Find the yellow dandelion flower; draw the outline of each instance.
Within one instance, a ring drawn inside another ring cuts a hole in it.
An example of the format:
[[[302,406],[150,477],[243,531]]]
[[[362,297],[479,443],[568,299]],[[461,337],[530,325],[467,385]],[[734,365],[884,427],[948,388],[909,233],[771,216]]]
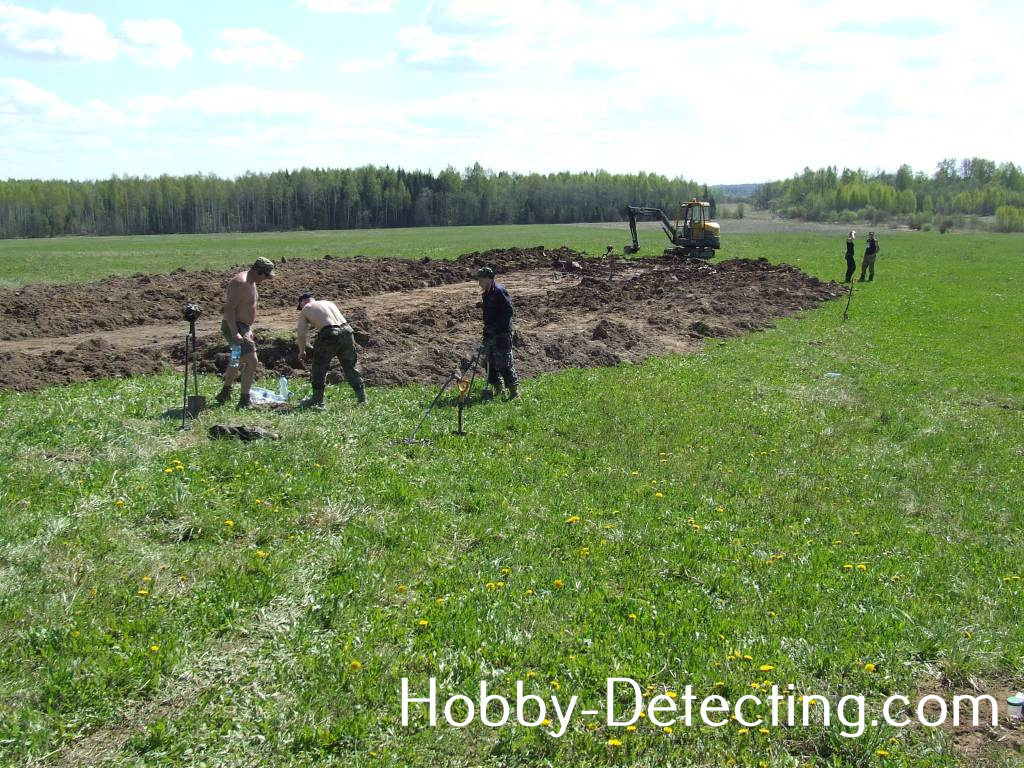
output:
[[[753,657],[748,654],[744,654],[746,655],[743,655],[743,659],[749,661],[753,661]]]
[[[159,651],[160,647],[160,646],[156,644],[152,644],[149,648],[150,651],[155,653]]]
[[[406,593],[408,589],[406,585],[402,584],[400,584],[397,588],[397,592],[400,594]]]
[[[658,498],[663,498],[664,496],[664,494],[660,491],[655,493],[655,497]]]
[[[843,570],[853,570],[854,566],[852,563],[847,563],[842,566]]]
[[[560,690],[560,685],[557,680],[553,680],[551,681],[550,682],[550,687],[556,690]]]
[[[268,553],[261,549],[258,549],[255,553],[256,557],[262,559],[266,557]]]
[[[586,547],[581,547],[579,551],[579,555],[581,558],[585,558],[589,556],[590,552],[590,548],[585,546]]]
[[[349,665],[350,669],[354,671],[358,671],[362,669],[362,663],[358,660],[352,660]]]
[[[232,527],[234,525],[234,521],[231,519],[227,519],[224,521],[224,525],[228,527]]]
[[[143,582],[150,582],[152,577],[149,575],[145,575],[141,578]]]
[[[749,733],[749,729],[745,727],[741,728],[737,731],[738,734],[743,735]]]
[[[578,515],[573,515],[568,518],[564,521],[568,524],[575,524],[581,522],[581,517]]]
[[[429,621],[425,619],[422,619],[418,620],[417,625],[422,628],[426,628],[429,624]]]
[[[878,756],[884,757],[889,755],[888,751],[884,749],[879,749],[875,751]]]
[[[536,677],[536,672],[532,670],[530,670],[526,672],[526,676],[528,679]]]
[[[526,597],[527,596],[531,596],[535,593],[533,589],[526,589],[524,593]]]
[[[869,662],[864,665],[864,671],[868,673],[873,673],[876,669],[875,664]]]
[[[435,599],[435,603],[438,605],[442,605],[445,601],[445,597],[439,597]]]
[[[165,474],[171,474],[173,471],[174,470],[170,467],[166,467],[164,471]]]
[[[628,614],[628,619],[635,622],[637,619],[637,614],[633,613]]]
[[[673,728],[670,726],[666,726],[663,728],[663,732],[667,734],[671,734],[673,732]]]
[[[764,664],[759,667],[759,671],[766,672],[774,670],[776,668],[772,665],[768,664]]]
[[[489,591],[493,591],[497,588],[497,584],[494,582],[487,582],[485,585],[485,589]]]
[[[631,476],[635,476],[633,477],[639,476],[639,472],[637,471],[631,471]]]
[[[639,718],[646,718],[646,713],[642,711],[638,713]]]
[[[119,498],[115,501],[115,505],[118,507],[123,507],[125,503],[124,499],[123,498]]]
[[[867,564],[865,563],[858,563],[856,567],[858,570],[865,571],[867,570]]]
[[[764,734],[770,734],[770,730],[767,728],[762,728],[759,728],[759,733]]]
[[[722,506],[717,506],[716,508],[716,512],[719,513],[724,513],[726,509]]]
[[[138,595],[144,597],[148,595],[149,591],[146,589],[139,589],[137,592]]]
[[[545,727],[546,727],[550,726],[552,722],[550,719],[546,718],[542,720],[541,725]]]
[[[714,688],[718,689],[723,688],[725,687],[725,683],[722,681],[716,681],[714,684]]]
[[[505,567],[501,569],[501,573],[504,575],[510,575],[512,571],[511,572],[511,568]]]
[[[564,584],[563,580],[559,579],[555,579],[553,582],[553,586],[555,589],[559,589],[563,588]]]
[[[631,733],[636,731],[637,727],[634,725],[630,725],[626,727],[626,731]]]

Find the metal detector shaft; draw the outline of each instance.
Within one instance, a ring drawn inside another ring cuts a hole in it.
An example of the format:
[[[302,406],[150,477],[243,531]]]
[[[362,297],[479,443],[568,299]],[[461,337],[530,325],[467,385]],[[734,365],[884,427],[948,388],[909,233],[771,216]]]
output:
[[[411,432],[407,442],[411,442],[415,440],[415,436],[427,419],[445,391],[457,377],[457,373],[452,373],[447,380],[443,383],[441,387],[419,421]]]
[[[843,321],[848,320],[848,312],[854,291],[854,286],[852,282],[851,282],[849,287],[848,300],[847,304],[844,310]]]

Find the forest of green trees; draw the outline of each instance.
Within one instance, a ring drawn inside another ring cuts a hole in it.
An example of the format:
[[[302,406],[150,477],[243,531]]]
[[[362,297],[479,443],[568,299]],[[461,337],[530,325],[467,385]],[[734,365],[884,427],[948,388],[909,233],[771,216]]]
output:
[[[903,165],[894,173],[881,172],[871,175],[845,168],[840,174],[834,166],[817,170],[806,169],[790,179],[759,185],[750,200],[755,206],[772,210],[782,216],[812,220],[869,221],[873,222],[898,216],[915,228],[934,221],[947,221],[952,216],[995,216],[995,229],[1003,231],[1024,231],[1024,173],[1013,163],[998,164],[989,160],[973,158],[960,161],[949,159],[942,161],[932,175],[914,171],[909,165]]]
[[[692,181],[651,174],[563,173],[544,175],[489,172],[478,164],[461,173],[451,167],[437,174],[370,166],[354,169],[309,169],[245,175],[233,180],[210,175],[153,178],[117,177],[100,181],[0,180],[0,238],[93,234],[99,235],[238,232],[455,225],[621,221],[626,204],[653,205],[666,208],[707,191]]]
[[[621,221],[625,204],[656,206],[669,211],[679,202],[694,196],[708,197],[707,187],[688,180],[647,173],[613,174],[602,172],[542,174],[493,173],[477,164],[461,173],[452,168],[436,173],[368,166],[354,169],[307,169],[245,175],[232,180],[210,175],[143,177],[114,177],[101,181],[0,180],[0,238],[92,235],[241,232],[453,225],[551,223]],[[878,222],[893,217],[914,227],[951,226],[955,216],[991,216],[998,231],[1024,231],[1024,174],[1017,165],[975,158],[942,161],[931,176],[903,165],[894,173],[828,168],[804,171],[790,179],[756,185],[750,195],[730,198],[789,217],[814,220]]]

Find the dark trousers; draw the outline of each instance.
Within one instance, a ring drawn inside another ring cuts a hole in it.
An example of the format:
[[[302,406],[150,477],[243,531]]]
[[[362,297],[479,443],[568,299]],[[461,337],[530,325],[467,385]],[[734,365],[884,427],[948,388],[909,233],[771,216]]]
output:
[[[353,331],[349,325],[325,327],[318,332],[313,351],[311,382],[314,391],[324,391],[326,383],[326,377],[332,361],[336,355],[341,365],[346,379],[358,395],[364,390],[364,384],[359,368],[353,338]]]
[[[863,283],[865,279],[865,274],[869,274],[868,281],[873,281],[875,270],[875,266],[876,254],[866,254],[863,258],[860,279]]]
[[[846,272],[844,282],[850,282],[856,270],[856,263],[853,256],[847,254],[846,259]]]
[[[518,386],[518,378],[514,365],[514,358],[512,346],[512,332],[501,332],[488,337],[485,342],[487,349],[488,383],[493,386],[498,384],[503,380],[505,385],[510,388]]]

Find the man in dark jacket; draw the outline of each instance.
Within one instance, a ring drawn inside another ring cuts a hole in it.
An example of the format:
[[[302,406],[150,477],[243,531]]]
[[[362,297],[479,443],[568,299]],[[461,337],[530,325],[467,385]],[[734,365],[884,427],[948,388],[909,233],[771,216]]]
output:
[[[880,247],[873,231],[869,232],[865,251],[862,264],[859,282],[864,282],[866,272],[868,275],[868,281],[873,281],[875,269],[875,263],[877,255],[880,251]]]
[[[483,322],[484,326],[483,339],[486,350],[486,357],[488,373],[488,383],[496,395],[502,393],[503,385],[508,387],[509,399],[518,398],[518,379],[514,365],[512,344],[514,309],[511,299],[505,287],[495,281],[495,271],[488,266],[477,270],[476,277],[482,290]]]
[[[855,231],[851,230],[846,240],[846,250],[845,254],[846,266],[846,272],[843,283],[850,283],[853,275],[856,270],[856,264],[854,254]]]

